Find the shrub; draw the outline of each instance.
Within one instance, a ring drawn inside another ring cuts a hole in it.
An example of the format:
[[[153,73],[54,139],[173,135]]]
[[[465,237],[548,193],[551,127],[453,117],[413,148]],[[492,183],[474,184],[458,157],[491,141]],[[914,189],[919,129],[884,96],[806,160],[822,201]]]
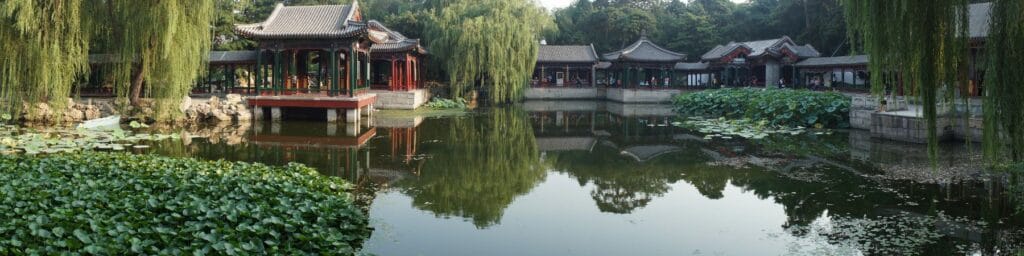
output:
[[[468,108],[468,104],[465,99],[459,98],[455,100],[440,98],[436,98],[424,105],[429,108],[440,109],[464,109]]]
[[[828,92],[816,92],[805,90],[765,89],[744,89],[725,89],[709,90],[679,95],[674,102],[677,112],[686,115],[710,117],[724,117],[732,119],[747,118],[758,121],[767,121],[770,125],[795,127],[798,126],[809,126],[835,128],[844,128],[849,126],[849,115],[850,101],[849,97],[838,93]]]
[[[22,156],[0,156],[0,216],[0,255],[81,253],[92,254],[237,254],[354,254],[371,230],[362,209],[353,204],[350,184],[338,178],[321,176],[312,169],[296,164],[281,167],[221,161],[216,162],[143,155],[92,152],[74,155]]]

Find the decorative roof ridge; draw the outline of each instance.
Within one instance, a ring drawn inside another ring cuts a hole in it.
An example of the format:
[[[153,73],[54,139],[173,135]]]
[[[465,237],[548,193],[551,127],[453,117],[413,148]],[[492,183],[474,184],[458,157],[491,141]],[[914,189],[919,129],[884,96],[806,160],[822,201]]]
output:
[[[601,58],[601,56],[597,53],[595,48],[593,44],[594,43],[589,44],[589,45],[591,52],[591,53],[594,58],[594,59],[599,61]]]
[[[275,8],[268,17],[267,19],[260,23],[258,23],[259,25],[259,29],[264,29],[264,28],[267,24],[271,24],[279,15],[280,11],[285,7],[283,3],[278,3],[275,7]]]
[[[353,0],[348,9],[348,12],[342,22],[342,27],[347,26],[352,19],[355,14],[356,10],[360,7],[359,6],[358,0]]]

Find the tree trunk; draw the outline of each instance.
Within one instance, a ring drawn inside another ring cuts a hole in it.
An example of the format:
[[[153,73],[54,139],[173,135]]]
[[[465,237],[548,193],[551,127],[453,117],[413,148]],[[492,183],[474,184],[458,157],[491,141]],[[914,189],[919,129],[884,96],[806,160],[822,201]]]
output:
[[[129,99],[132,106],[139,107],[139,102],[141,98],[141,93],[143,85],[145,74],[144,65],[146,58],[140,55],[140,61],[133,66]]]

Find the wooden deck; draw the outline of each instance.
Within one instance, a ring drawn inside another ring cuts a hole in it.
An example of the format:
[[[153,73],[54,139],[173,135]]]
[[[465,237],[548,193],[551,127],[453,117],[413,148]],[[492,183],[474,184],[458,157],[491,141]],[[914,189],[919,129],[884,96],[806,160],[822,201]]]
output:
[[[351,97],[347,96],[337,96],[333,97],[318,95],[299,95],[277,96],[257,96],[249,97],[247,102],[250,107],[281,107],[304,108],[337,109],[360,109],[373,104],[377,98],[376,94],[362,94]]]
[[[269,146],[293,148],[316,149],[360,148],[366,144],[366,142],[377,134],[376,128],[371,128],[361,132],[355,136],[350,136],[343,137],[339,136],[329,137],[315,137],[294,136],[267,134],[261,134],[255,135],[250,138],[255,145],[262,146]]]

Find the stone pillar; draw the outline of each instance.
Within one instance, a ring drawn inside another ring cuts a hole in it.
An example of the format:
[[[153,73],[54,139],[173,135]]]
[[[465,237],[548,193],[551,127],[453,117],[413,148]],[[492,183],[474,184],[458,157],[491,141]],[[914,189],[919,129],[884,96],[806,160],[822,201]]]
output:
[[[271,134],[280,134],[281,130],[281,123],[277,122],[273,122],[275,123],[271,123]]]
[[[335,136],[337,133],[338,128],[338,124],[333,122],[327,124],[327,131],[326,131],[328,136]]]
[[[282,115],[282,111],[280,107],[272,107],[271,110],[271,121],[276,122],[277,122],[281,121]]]
[[[338,110],[336,109],[327,109],[326,112],[326,118],[327,122],[332,123],[337,121],[338,119]]]
[[[262,107],[261,107],[255,106],[257,107],[253,107],[253,118],[254,120],[259,121],[263,120],[264,116],[264,111]]]
[[[765,82],[766,88],[778,88],[778,80],[781,75],[781,67],[778,61],[773,59],[769,59],[765,65]]]
[[[346,124],[345,128],[346,132],[346,136],[353,137],[358,136],[360,129],[360,125],[358,121],[358,120],[355,122]]]
[[[346,109],[345,112],[345,116],[346,122],[351,124],[353,123],[357,123],[360,119],[359,110],[357,109]]]

